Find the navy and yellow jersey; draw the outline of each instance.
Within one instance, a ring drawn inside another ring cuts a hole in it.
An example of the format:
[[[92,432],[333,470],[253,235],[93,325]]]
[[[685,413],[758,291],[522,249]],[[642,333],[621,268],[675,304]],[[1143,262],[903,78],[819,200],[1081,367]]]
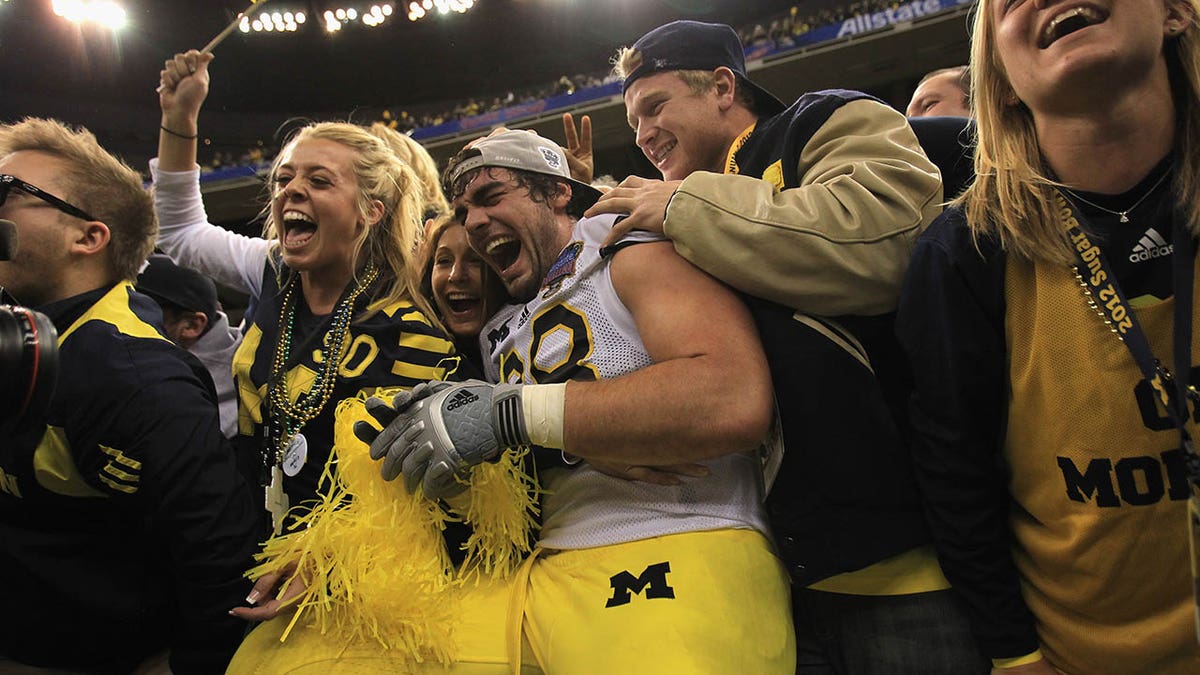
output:
[[[202,364],[160,335],[161,314],[154,302],[124,282],[39,308],[51,318],[59,332],[60,371],[43,426],[0,445],[0,572],[8,611],[0,613],[0,653],[27,663],[97,672],[128,672],[138,661],[169,646],[174,673],[220,672],[238,644],[245,627],[226,612],[242,602],[250,587],[243,576],[256,550],[258,510],[249,488],[237,470],[233,452],[221,433],[211,384]]]
[[[333,445],[333,419],[338,400],[371,394],[382,387],[411,387],[429,380],[444,380],[460,366],[452,341],[409,301],[370,307],[379,310],[365,318],[360,318],[368,304],[369,291],[361,296],[345,341],[332,394],[320,413],[300,429],[307,443],[307,459],[296,475],[284,477],[284,488],[292,506],[316,498],[319,480]],[[234,438],[242,467],[257,478],[263,461],[267,386],[280,333],[279,325],[282,297],[278,281],[291,273],[283,266],[279,274],[268,264],[264,272],[262,293],[252,321],[232,362],[239,399],[238,435]],[[293,401],[309,390],[320,372],[324,343],[332,317],[311,315],[303,299],[297,299],[293,328],[292,347],[287,369],[288,396]]]
[[[994,659],[1023,656],[1039,646],[1053,664],[1068,672],[1194,673],[1200,670],[1200,652],[1195,639],[1186,523],[1187,475],[1179,437],[1126,348],[1094,312],[1070,268],[1007,256],[987,237],[977,249],[961,210],[953,209],[935,223],[918,244],[901,303],[899,333],[912,358],[918,384],[914,403],[915,455],[933,532],[945,573],[965,600],[982,649]],[[1172,200],[1159,197],[1128,224],[1119,224],[1116,217],[1085,207],[1090,233],[1113,267],[1156,356],[1171,360],[1174,300],[1170,282]],[[1193,336],[1193,365],[1200,353],[1200,337]],[[1200,370],[1192,366],[1191,382],[1200,384]]]

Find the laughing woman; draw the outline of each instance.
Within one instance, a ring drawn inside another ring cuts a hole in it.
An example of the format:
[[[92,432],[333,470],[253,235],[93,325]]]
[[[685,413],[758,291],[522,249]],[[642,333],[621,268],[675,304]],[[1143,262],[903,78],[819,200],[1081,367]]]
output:
[[[286,507],[316,499],[319,480],[333,444],[333,417],[338,401],[384,386],[412,386],[427,379],[441,379],[452,345],[437,325],[427,301],[419,294],[413,253],[420,226],[421,192],[413,173],[383,142],[355,124],[325,123],[304,127],[289,141],[271,165],[272,186],[262,239],[240,236],[208,223],[200,197],[195,153],[199,111],[208,90],[208,57],[192,51],[169,60],[161,74],[160,101],[162,112],[158,159],[151,164],[161,230],[158,246],[179,262],[251,295],[255,311],[233,363],[239,398],[238,434],[235,443],[241,463],[261,483],[276,532],[280,532]]]
[[[483,326],[492,315],[509,300],[499,279],[468,244],[465,227],[452,216],[444,216],[431,222],[426,231],[421,289],[425,296],[431,300],[443,323],[454,339],[457,349],[478,372],[483,373],[483,364],[480,352],[479,335]]]
[[[914,413],[917,465],[943,570],[967,602],[980,643],[1004,673],[1200,673],[1189,557],[1188,503],[1196,488],[1197,355],[1195,238],[1200,229],[1200,53],[1197,0],[980,0],[974,22],[971,70],[977,124],[976,181],[918,241],[902,298],[897,325],[918,377]]]
[[[466,675],[509,672],[505,635],[507,579],[529,547],[531,492],[514,454],[506,455],[454,505],[435,502],[383,481],[365,446],[349,432],[355,420],[366,418],[364,399],[382,389],[392,391],[449,375],[459,362],[428,301],[419,292],[419,268],[415,260],[424,194],[413,171],[379,137],[353,124],[321,123],[302,128],[285,146],[273,164],[264,239],[241,237],[208,223],[200,198],[195,142],[200,107],[208,92],[208,57],[193,51],[175,56],[162,72],[159,94],[163,112],[158,159],[152,163],[161,247],[181,262],[252,295],[257,308],[232,366],[239,391],[239,432],[236,449],[261,484],[276,534],[265,543],[250,604],[230,613],[263,623],[249,635],[230,665],[230,672],[327,672],[334,662],[339,672],[430,672]]]

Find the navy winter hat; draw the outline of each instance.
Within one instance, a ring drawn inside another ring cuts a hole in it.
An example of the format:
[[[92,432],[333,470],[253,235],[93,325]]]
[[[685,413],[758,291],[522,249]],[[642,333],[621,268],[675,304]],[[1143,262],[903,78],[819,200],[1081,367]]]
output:
[[[777,114],[786,107],[778,98],[750,80],[746,72],[744,50],[736,33],[729,25],[683,20],[678,20],[653,29],[640,38],[632,48],[641,59],[623,81],[623,93],[637,79],[660,72],[684,70],[714,70],[719,67],[727,67],[738,77],[739,81],[753,93],[758,113],[769,115]]]

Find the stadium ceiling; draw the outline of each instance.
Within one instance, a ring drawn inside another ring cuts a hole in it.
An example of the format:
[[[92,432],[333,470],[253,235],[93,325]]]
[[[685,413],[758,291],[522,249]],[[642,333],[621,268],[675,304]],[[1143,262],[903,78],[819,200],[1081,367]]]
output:
[[[360,17],[378,0],[273,0],[263,10],[306,14],[307,20],[295,30],[235,33],[215,50],[210,107],[233,112],[289,113],[335,111],[491,96],[555,80],[560,76],[604,70],[615,47],[632,42],[645,30],[673,18],[691,18],[743,25],[786,11],[796,3],[785,0],[476,0],[468,13],[431,13],[418,21],[408,21],[408,0],[397,2],[387,20],[374,28],[353,24],[329,33],[321,19],[326,10],[355,8]],[[52,0],[2,0],[0,8],[0,116],[6,121],[25,114],[39,114],[39,100],[70,101],[86,105],[155,106],[154,88],[162,61],[178,50],[201,47],[249,4],[246,0],[114,0],[126,9],[127,23],[117,33],[89,24],[72,24],[51,12]],[[802,9],[830,4],[831,0],[805,0]]]
[[[930,16],[776,55],[749,63],[752,78],[788,102],[805,92],[825,88],[851,86],[867,90],[902,109],[918,77],[932,69],[966,62],[969,48],[966,27],[970,6],[962,6]],[[652,178],[658,175],[634,145],[633,133],[625,122],[625,109],[618,95],[575,108],[574,113],[591,115],[595,134],[595,156],[598,173],[622,177],[633,173]],[[255,226],[240,225],[253,219],[262,184],[255,180],[206,185],[205,202],[210,216],[247,234],[256,234]],[[468,141],[487,131],[483,128],[428,140],[424,143],[436,160],[442,164]],[[512,122],[509,126],[532,129],[549,138],[563,141],[559,110]]]

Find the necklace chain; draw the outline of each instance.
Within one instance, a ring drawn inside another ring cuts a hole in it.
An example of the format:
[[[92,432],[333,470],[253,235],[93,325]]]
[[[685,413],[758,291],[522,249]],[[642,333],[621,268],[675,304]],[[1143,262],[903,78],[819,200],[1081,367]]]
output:
[[[1072,270],[1077,281],[1084,293],[1088,305],[1104,322],[1119,341],[1124,342],[1124,337],[1098,303],[1088,283],[1083,277],[1078,266],[1073,266]]]
[[[282,462],[285,451],[304,424],[316,417],[328,402],[337,379],[338,365],[344,349],[355,301],[379,276],[378,268],[373,265],[367,268],[362,278],[354,288],[335,308],[324,341],[321,369],[307,392],[299,396],[294,404],[289,399],[286,378],[286,369],[291,350],[295,316],[297,282],[295,276],[288,282],[280,313],[280,337],[277,342],[269,380],[269,400],[277,425],[274,441],[273,456],[268,458],[275,466]]]
[[[1075,199],[1083,203],[1107,213],[1119,217],[1119,222],[1124,223],[1130,222],[1128,214],[1136,208],[1157,190],[1157,189],[1165,180],[1170,174],[1170,171],[1165,171],[1148,190],[1131,205],[1123,211],[1118,211],[1107,208],[1086,199],[1067,187],[1061,187],[1060,190],[1065,192]]]

